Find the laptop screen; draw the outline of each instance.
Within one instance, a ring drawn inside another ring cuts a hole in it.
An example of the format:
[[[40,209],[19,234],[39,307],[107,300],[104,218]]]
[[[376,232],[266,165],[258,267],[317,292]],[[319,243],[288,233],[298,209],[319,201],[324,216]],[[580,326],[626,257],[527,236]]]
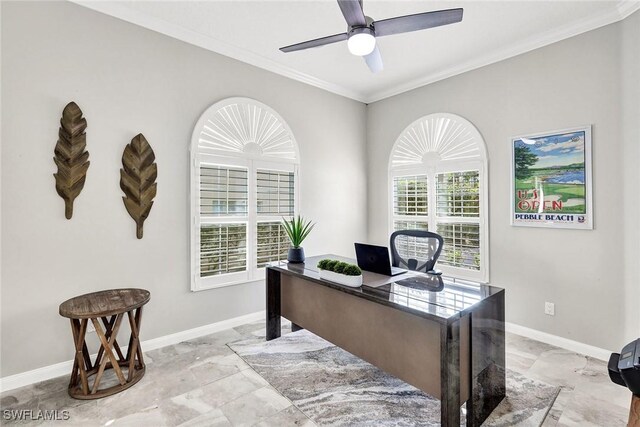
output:
[[[360,243],[355,243],[355,249],[358,266],[363,270],[385,275],[391,276],[391,264],[388,249],[383,246],[379,246]]]

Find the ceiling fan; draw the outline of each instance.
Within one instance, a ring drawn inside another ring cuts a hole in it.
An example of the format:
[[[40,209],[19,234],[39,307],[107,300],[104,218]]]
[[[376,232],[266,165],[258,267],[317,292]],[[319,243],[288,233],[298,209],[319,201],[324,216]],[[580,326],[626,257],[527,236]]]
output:
[[[348,26],[347,32],[307,41],[280,48],[282,52],[292,52],[321,46],[347,40],[348,48],[352,54],[363,57],[370,70],[375,73],[382,71],[383,67],[381,55],[376,43],[376,37],[384,36],[421,30],[461,22],[464,10],[460,8],[421,13],[374,21],[370,17],[363,15],[362,0],[337,0],[340,8]]]

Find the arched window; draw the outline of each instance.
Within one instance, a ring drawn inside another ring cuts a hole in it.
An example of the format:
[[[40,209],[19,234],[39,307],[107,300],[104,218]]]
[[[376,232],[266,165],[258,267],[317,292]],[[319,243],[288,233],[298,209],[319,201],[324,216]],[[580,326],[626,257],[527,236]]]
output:
[[[390,191],[390,232],[401,229],[421,229],[435,231],[444,238],[444,246],[437,265],[447,275],[486,282],[488,278],[488,217],[487,180],[488,168],[486,148],[482,136],[470,122],[457,115],[442,113],[437,113],[420,118],[408,126],[397,139],[392,150],[389,163]],[[405,250],[419,251],[419,246],[407,246]]]
[[[298,207],[298,150],[294,136],[285,121],[270,107],[249,98],[228,98],[209,107],[199,119],[193,132],[191,148],[191,240],[192,290],[202,290],[263,279],[265,263],[286,258],[289,243],[281,223],[281,218],[295,215]]]

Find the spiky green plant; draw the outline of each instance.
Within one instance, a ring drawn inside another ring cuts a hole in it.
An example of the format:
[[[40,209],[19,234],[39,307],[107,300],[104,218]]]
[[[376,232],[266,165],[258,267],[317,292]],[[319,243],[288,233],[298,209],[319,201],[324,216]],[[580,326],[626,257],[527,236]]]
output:
[[[289,221],[283,217],[283,225],[288,236],[291,242],[293,248],[299,248],[302,243],[311,231],[315,225],[311,221],[307,221],[299,215],[296,217],[292,217]]]

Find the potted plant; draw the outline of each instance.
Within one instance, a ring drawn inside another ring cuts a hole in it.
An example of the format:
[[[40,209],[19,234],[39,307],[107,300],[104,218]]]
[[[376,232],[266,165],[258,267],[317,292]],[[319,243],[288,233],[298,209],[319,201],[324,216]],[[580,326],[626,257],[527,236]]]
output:
[[[343,262],[336,260],[324,259],[319,262],[317,266],[319,270],[320,276],[323,279],[342,284],[351,287],[360,287],[362,284],[362,273],[360,268],[356,265]]]
[[[288,252],[287,260],[291,263],[303,263],[305,259],[304,251],[301,245],[304,240],[312,230],[314,226],[311,221],[307,221],[299,215],[296,217],[292,217],[289,221],[283,217],[283,225],[291,243],[291,247]]]

